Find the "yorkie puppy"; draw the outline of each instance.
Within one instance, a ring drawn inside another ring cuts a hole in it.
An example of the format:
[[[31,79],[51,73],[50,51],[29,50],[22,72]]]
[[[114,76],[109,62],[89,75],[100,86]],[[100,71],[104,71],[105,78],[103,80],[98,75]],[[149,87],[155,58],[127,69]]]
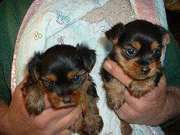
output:
[[[124,93],[127,89],[130,94],[138,98],[142,96],[157,86],[159,81],[163,74],[162,71],[160,58],[162,53],[163,46],[165,46],[169,41],[169,36],[165,29],[158,25],[153,24],[144,20],[136,20],[124,25],[121,23],[115,25],[108,31],[105,34],[108,40],[112,42],[113,46],[112,50],[106,59],[110,59],[114,61],[121,67],[125,74],[127,74],[133,81],[129,85],[129,87],[124,86],[123,84],[102,68],[101,70],[101,74],[104,85],[103,85],[105,89],[107,97],[107,103],[110,108],[116,112],[119,111],[118,110],[125,101],[124,98]],[[132,130],[130,126],[127,122],[121,120],[121,131],[123,135],[128,135],[132,133]]]
[[[94,66],[96,60],[96,56],[95,51],[88,48],[82,45],[78,45],[75,47],[68,45],[57,45],[50,48],[43,53],[36,53],[29,62],[27,66],[28,70],[28,79],[27,83],[24,88],[25,105],[30,115],[37,115],[41,113],[45,108],[45,104],[44,97],[46,93],[50,103],[53,108],[58,109],[76,106],[82,106],[82,115],[74,125],[69,129],[75,132],[80,133],[82,135],[97,135],[101,130],[103,126],[102,118],[100,117],[98,109],[96,104],[98,99],[98,97],[95,86],[94,82],[89,74]]]

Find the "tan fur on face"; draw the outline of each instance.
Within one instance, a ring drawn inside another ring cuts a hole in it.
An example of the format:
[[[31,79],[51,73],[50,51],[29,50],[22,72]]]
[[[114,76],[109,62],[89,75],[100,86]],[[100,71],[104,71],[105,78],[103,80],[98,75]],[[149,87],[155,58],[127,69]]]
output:
[[[141,44],[137,41],[133,41],[132,44],[132,46],[138,50],[141,48]]]
[[[154,75],[158,72],[160,71],[161,63],[160,61],[155,61],[153,62],[149,65],[149,66],[151,70],[148,75],[150,77]]]
[[[123,56],[122,55],[123,51],[122,53],[123,50],[121,48],[117,47],[113,48],[115,49],[116,55],[116,60],[121,67],[123,68],[124,72],[132,78],[138,78],[139,76],[140,69],[139,65],[134,61],[137,61],[137,58],[131,59],[129,60],[127,59]]]
[[[61,108],[65,108],[73,106],[77,106],[79,103],[79,101],[80,97],[79,99],[80,95],[79,92],[73,93],[74,94],[70,95],[71,101],[70,103],[65,103],[64,104],[63,99],[65,97],[59,96],[54,92],[48,94],[48,98],[51,103],[52,107],[57,108],[55,109]]]
[[[150,77],[152,77],[158,70],[159,72],[160,65],[161,65],[160,61],[155,61],[157,60],[151,61],[153,62],[149,65],[150,71],[147,75],[142,74],[141,69],[141,64],[140,66],[137,62],[137,60],[140,58],[136,57],[132,59],[127,59],[122,55],[123,51],[122,49],[117,46],[115,46],[115,49],[114,47],[116,54],[116,60],[121,67],[122,67],[124,72],[129,76],[134,79],[144,79]]]
[[[45,77],[50,81],[56,81],[57,79],[57,78],[54,74],[50,74]]]
[[[67,77],[67,78],[72,79],[77,75],[77,72],[75,71],[70,71],[72,72],[68,72]]]
[[[72,106],[76,106],[83,103],[83,104],[87,102],[84,102],[84,97],[87,91],[88,87],[90,84],[89,80],[86,80],[84,83],[79,89],[75,90],[74,91],[71,95],[69,95],[71,99],[71,102],[69,103],[65,103],[64,104],[63,99],[65,97],[57,95],[55,92],[48,92],[48,97],[50,101],[52,106],[55,108],[64,108]],[[85,106],[87,105],[82,105]]]
[[[158,49],[160,49],[159,46],[158,42],[156,41],[155,41],[150,45],[151,49],[151,50]]]
[[[74,92],[70,95],[66,95],[71,97],[71,102],[69,103],[65,103],[64,104],[63,99],[65,97],[57,95],[55,92],[51,92],[45,89],[42,85],[41,81],[38,82],[38,85],[29,86],[28,83],[26,87],[28,87],[28,91],[24,91],[25,100],[25,104],[30,114],[37,115],[41,113],[45,108],[44,95],[44,93],[47,93],[48,98],[51,105],[54,109],[58,109],[76,106],[80,107],[82,111],[82,115],[80,115],[78,119],[69,129],[74,132],[78,133],[81,135],[98,135],[100,132],[103,126],[103,122],[98,110],[97,105],[96,105],[98,97],[94,96],[88,94],[88,90],[92,90],[94,89],[90,89],[92,84],[92,80],[88,74],[85,75],[86,79],[79,89],[73,90]],[[46,77],[50,80],[52,76]]]

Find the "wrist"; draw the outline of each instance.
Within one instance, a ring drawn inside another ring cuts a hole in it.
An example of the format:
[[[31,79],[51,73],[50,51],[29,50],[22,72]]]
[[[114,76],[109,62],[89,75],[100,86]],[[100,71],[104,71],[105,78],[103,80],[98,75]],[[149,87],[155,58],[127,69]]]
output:
[[[0,134],[7,135],[8,135],[10,134],[6,132],[9,130],[8,125],[8,105],[7,105],[4,103],[0,102],[0,118],[1,116],[0,123]]]
[[[180,114],[180,90],[178,88],[172,87],[168,87],[167,94],[167,98],[163,109],[162,110],[161,114],[160,112],[160,117],[159,124],[161,124],[167,121],[168,120],[173,118]]]

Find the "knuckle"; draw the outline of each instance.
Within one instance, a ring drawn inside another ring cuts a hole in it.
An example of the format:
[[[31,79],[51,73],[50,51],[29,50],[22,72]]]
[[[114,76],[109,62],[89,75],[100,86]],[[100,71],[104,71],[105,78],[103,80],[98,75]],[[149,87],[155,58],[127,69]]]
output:
[[[140,104],[141,105],[137,104],[136,106],[136,110],[139,112],[141,112],[144,108],[144,106]]]
[[[145,101],[141,100],[137,100],[133,102],[131,102],[131,108],[136,112],[143,112],[144,108],[145,110],[147,105]]]
[[[130,109],[132,110],[127,110],[123,109],[125,110],[121,110],[119,114],[121,119],[124,119],[122,120],[126,121],[130,123],[132,123],[139,117],[139,113],[134,110]]]
[[[139,115],[139,113],[135,112],[134,112],[130,114],[130,119],[132,120],[136,119]]]
[[[39,120],[35,120],[35,122],[34,123],[37,128],[41,130],[45,128],[45,126],[44,122]]]
[[[119,67],[117,66],[113,66],[112,71],[114,74],[117,73],[119,73]]]
[[[126,121],[128,118],[128,113],[124,112],[126,111],[121,110],[119,111],[118,112],[118,116],[122,119]]]

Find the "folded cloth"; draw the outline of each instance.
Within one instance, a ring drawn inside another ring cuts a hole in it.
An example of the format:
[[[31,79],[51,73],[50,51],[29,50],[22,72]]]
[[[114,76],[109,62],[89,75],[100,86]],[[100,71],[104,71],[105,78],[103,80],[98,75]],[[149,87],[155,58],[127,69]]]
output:
[[[120,135],[120,122],[115,113],[108,108],[106,104],[106,100],[105,93],[102,87],[102,82],[99,75],[99,71],[102,63],[107,54],[111,48],[111,45],[106,42],[105,43],[104,32],[108,29],[113,25],[119,22],[127,23],[128,22],[137,19],[145,19],[164,26],[167,27],[164,9],[162,0],[158,1],[153,0],[149,2],[141,0],[129,0],[131,1],[123,0],[64,0],[35,0],[32,4],[27,13],[24,19],[18,34],[15,49],[12,68],[12,80],[11,84],[12,88],[12,93],[18,83],[22,80],[25,75],[25,71],[26,65],[28,61],[33,55],[37,51],[44,52],[47,48],[51,47],[56,44],[62,44],[62,43],[74,45],[78,43],[84,43],[90,48],[96,50],[97,56],[97,61],[91,73],[95,82],[97,85],[97,91],[100,98],[98,102],[98,106],[101,116],[103,117],[104,125],[101,135]],[[132,124],[133,131],[133,135],[162,135],[164,134],[159,127],[154,127],[142,125]],[[149,12],[146,11],[148,8]]]

